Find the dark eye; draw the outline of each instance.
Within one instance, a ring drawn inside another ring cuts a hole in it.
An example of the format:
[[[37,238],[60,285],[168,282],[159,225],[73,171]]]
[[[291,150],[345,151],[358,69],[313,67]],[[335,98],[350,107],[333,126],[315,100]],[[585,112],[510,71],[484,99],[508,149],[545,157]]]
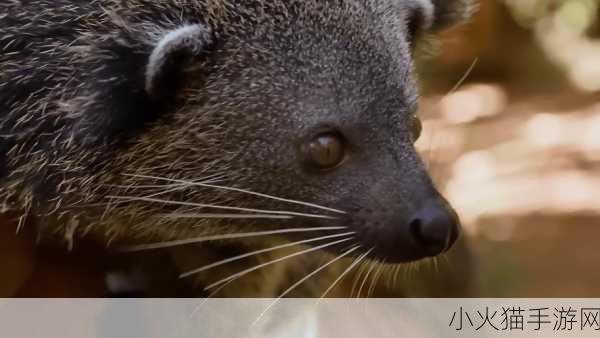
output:
[[[305,152],[306,152],[308,162],[317,168],[322,170],[335,168],[345,159],[345,148],[343,139],[340,134],[332,133],[325,133],[317,136],[307,144]]]
[[[410,130],[413,141],[415,142],[420,138],[422,131],[422,124],[421,120],[415,115],[411,115],[411,121]]]

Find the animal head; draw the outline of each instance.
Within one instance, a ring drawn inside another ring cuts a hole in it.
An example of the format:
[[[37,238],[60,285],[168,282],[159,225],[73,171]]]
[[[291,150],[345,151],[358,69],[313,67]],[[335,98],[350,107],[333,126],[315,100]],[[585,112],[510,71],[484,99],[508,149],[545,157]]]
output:
[[[106,225],[113,232],[161,233],[162,238],[224,233],[233,234],[269,231],[307,238],[302,229],[323,229],[314,245],[340,252],[344,248],[365,252],[390,262],[406,262],[446,252],[458,236],[459,222],[456,214],[434,186],[414,146],[422,128],[417,115],[418,95],[413,72],[413,47],[422,32],[436,31],[464,18],[471,7],[466,0],[266,1],[233,2],[213,1],[176,10],[165,4],[107,10],[104,24],[121,32],[96,41],[86,40],[92,48],[71,48],[77,53],[87,53],[80,63],[100,70],[85,77],[92,95],[69,98],[67,106],[81,108],[69,131],[69,156],[74,160],[82,150],[94,153],[75,179],[57,185],[57,191],[79,185],[87,198],[56,207],[77,210],[78,219]],[[95,211],[81,208],[90,202],[106,202]],[[160,25],[165,16],[154,15],[160,10],[174,15]]]

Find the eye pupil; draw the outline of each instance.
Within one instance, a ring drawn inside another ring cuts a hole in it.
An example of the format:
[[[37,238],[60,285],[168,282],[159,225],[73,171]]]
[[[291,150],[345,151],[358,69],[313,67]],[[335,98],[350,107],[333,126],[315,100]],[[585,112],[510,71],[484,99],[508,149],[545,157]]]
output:
[[[308,145],[308,161],[319,169],[329,169],[337,166],[343,161],[344,155],[344,150],[343,143],[340,136],[335,134],[322,134],[313,139]]]

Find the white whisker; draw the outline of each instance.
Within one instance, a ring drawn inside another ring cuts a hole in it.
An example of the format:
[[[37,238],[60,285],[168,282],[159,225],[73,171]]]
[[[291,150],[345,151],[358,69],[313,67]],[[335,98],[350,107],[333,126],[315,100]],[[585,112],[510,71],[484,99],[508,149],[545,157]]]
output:
[[[140,185],[131,184],[129,185],[105,185],[103,186],[114,188],[135,190],[144,189],[158,189],[162,188],[183,187],[189,187],[191,183],[198,184],[196,183],[210,184],[219,182],[223,180],[226,176],[221,174],[212,175],[197,179],[190,182],[181,181],[170,184]],[[130,175],[124,175],[127,176],[132,176]],[[138,177],[143,177],[141,176],[135,176]]]
[[[324,236],[319,237],[285,244],[265,249],[258,250],[247,253],[226,259],[213,263],[191,271],[181,274],[179,278],[185,278],[198,273],[223,265],[232,262],[256,255],[295,246],[323,240],[347,236],[355,234],[355,232],[348,232],[346,233]]]
[[[182,206],[187,206],[199,208],[209,208],[247,212],[255,212],[265,214],[287,215],[311,218],[330,219],[334,219],[334,217],[327,216],[293,212],[286,211],[264,210],[259,209],[225,206],[197,203],[189,202],[173,201],[151,198],[145,197],[123,196],[106,196],[106,198],[113,199],[131,201],[138,201],[154,203],[158,203]]]
[[[465,73],[448,93],[447,95],[451,94],[458,90],[467,79],[473,71],[477,64],[479,60],[478,56],[472,63]]]
[[[281,299],[291,292],[300,285],[310,278],[326,268],[327,267],[360,248],[360,245],[357,245],[341,254],[336,257],[313,271],[295,283],[290,287],[280,294],[279,297],[274,300],[257,318],[252,325],[253,328],[268,311],[270,309]]]
[[[259,214],[227,214],[205,213],[199,213],[195,214],[170,214],[160,215],[159,217],[170,219],[293,219],[295,216],[283,215]]]
[[[227,282],[241,277],[251,272],[258,270],[262,268],[285,260],[298,256],[319,250],[345,242],[354,239],[351,237],[318,246],[314,247],[298,252],[282,257],[278,258],[245,270],[241,271],[214,283],[206,287],[205,290],[208,290]]]
[[[151,198],[163,195],[185,189],[187,187],[184,183],[175,184],[160,186],[152,186],[158,188],[164,188],[164,190],[158,192],[143,196],[140,198]],[[140,187],[150,187],[148,186],[142,186],[128,185],[130,186],[122,185],[104,185],[105,187],[123,189],[134,189]],[[206,180],[205,183],[215,183],[220,181],[220,177],[214,175],[206,177],[198,180]],[[117,205],[129,202],[129,199],[118,201],[112,201],[106,206],[107,208],[113,205]],[[104,204],[97,203],[88,205],[89,206],[104,206]],[[108,196],[104,198],[109,198]]]
[[[368,266],[366,268],[365,266],[361,264],[353,280],[352,287],[350,291],[350,298],[352,298],[354,294],[354,291],[357,290],[360,280],[363,275],[363,274]]]
[[[385,258],[384,260],[380,262],[379,266],[374,274],[369,287],[366,298],[370,298],[373,294],[378,283],[381,275],[385,267],[386,263]]]
[[[374,250],[374,247],[354,260],[354,262],[344,271],[340,275],[331,285],[322,295],[319,300],[319,301],[326,297],[326,296],[342,279],[345,275],[346,275],[356,266]]]
[[[365,286],[368,279],[368,278],[373,271],[376,265],[376,261],[372,261],[370,265],[369,269],[366,274],[358,290],[358,294],[357,294],[356,298],[361,298],[362,291]]]
[[[317,228],[302,228],[284,229],[268,231],[264,231],[244,233],[235,233],[220,235],[209,236],[178,240],[157,243],[137,245],[121,249],[125,252],[131,252],[158,249],[205,242],[232,239],[236,239],[265,236],[282,234],[306,232],[348,229],[345,227],[319,227]]]
[[[443,101],[445,99],[452,94],[458,90],[464,83],[473,71],[475,68],[479,60],[477,56],[466,71],[465,73],[451,89],[437,102],[437,105],[440,105]],[[430,133],[428,157],[427,160],[427,164],[428,170],[431,166],[435,156],[433,148],[434,148],[433,141],[433,137],[434,139],[433,133]],[[434,172],[430,175],[434,178],[437,176]]]
[[[149,198],[154,197],[181,190],[183,190],[189,187],[188,185],[181,183],[180,184],[176,184],[170,185],[168,185],[173,187],[153,194],[143,196],[141,197]],[[210,179],[206,181],[202,182],[209,183],[214,183],[219,182],[219,181],[218,177],[214,179]]]
[[[119,185],[105,184],[102,186],[109,188],[122,189],[131,190],[152,189],[160,189],[164,188],[168,189],[176,187],[182,187],[186,186],[185,184],[181,183],[173,183],[175,184],[153,185]]]
[[[199,182],[188,182],[184,180],[180,180],[157,177],[141,175],[127,175],[129,176],[152,179],[169,181],[192,185],[225,190],[239,192],[284,202],[306,206],[320,209],[328,211],[342,214],[346,214],[346,212],[332,208],[326,207],[312,203],[305,202],[296,200],[283,198],[261,193],[239,188],[222,186]]]
[[[222,285],[213,291],[203,299],[201,303],[197,306],[191,314],[190,317],[193,317],[203,306],[209,300],[213,297],[220,291],[232,282],[233,281],[230,281]]]

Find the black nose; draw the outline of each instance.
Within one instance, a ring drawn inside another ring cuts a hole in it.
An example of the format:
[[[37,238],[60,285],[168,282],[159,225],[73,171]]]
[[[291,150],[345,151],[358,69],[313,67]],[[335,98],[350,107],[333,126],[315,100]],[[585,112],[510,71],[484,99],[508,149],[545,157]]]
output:
[[[433,256],[440,254],[448,250],[454,243],[458,237],[459,227],[459,220],[457,215],[445,202],[434,199],[424,204],[422,208],[416,212],[409,224],[411,236],[418,246],[422,248],[426,254]]]

